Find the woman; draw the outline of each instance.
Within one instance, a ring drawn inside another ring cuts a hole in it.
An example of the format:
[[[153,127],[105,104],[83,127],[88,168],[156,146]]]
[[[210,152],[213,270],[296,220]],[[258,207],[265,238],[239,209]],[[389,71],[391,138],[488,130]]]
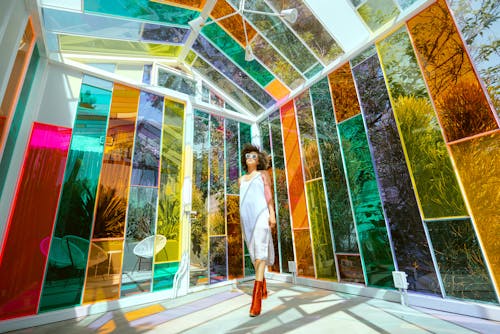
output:
[[[248,173],[239,178],[240,192],[240,218],[245,239],[246,244],[255,269],[255,280],[250,311],[250,316],[254,317],[260,314],[261,310],[261,300],[267,298],[267,292],[264,275],[265,267],[274,263],[274,251],[271,234],[271,229],[276,223],[271,188],[271,182],[267,170],[268,160],[266,155],[255,146],[247,145],[243,150],[241,160],[242,167]]]

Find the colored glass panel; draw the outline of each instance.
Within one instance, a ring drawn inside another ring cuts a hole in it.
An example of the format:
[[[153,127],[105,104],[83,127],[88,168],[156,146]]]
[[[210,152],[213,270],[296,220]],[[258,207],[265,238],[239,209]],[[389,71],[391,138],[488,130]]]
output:
[[[282,128],[284,135],[284,148],[286,167],[288,189],[292,218],[293,228],[306,228],[309,226],[307,215],[306,201],[304,189],[304,179],[302,170],[302,166],[300,154],[298,132],[294,108],[292,100],[282,107],[280,111]]]
[[[199,16],[199,12],[197,11],[159,3],[148,0],[122,0],[118,2],[110,2],[107,0],[84,0],[84,11],[95,12],[101,14],[123,17],[158,23],[165,23],[188,27],[188,22]]]
[[[196,93],[196,81],[174,73],[160,68],[158,70],[158,77],[157,82],[159,87],[160,86],[174,90],[190,95],[194,96]]]
[[[488,102],[486,96],[480,84],[459,33],[456,28],[446,3],[444,0],[439,0],[434,4],[430,6],[412,19],[408,21],[408,26],[414,45],[418,57],[446,139],[449,142],[499,128],[492,109]]]
[[[373,55],[377,53],[377,51],[374,44],[370,45],[360,53],[356,56],[351,59],[350,58],[351,67],[354,67],[360,63],[367,59]]]
[[[332,238],[329,221],[323,182],[323,178],[318,179],[312,180],[306,182],[306,189],[309,208],[312,236],[312,241],[314,250],[314,254],[317,278],[336,280],[336,272],[333,247],[332,242]]]
[[[160,42],[172,44],[184,44],[186,41],[189,34],[189,30],[177,27],[171,27],[148,23],[144,23],[142,27],[141,34],[141,40],[145,41],[156,42]]]
[[[394,2],[394,0],[366,0],[361,6],[357,8],[357,10],[360,16],[371,30],[374,32],[376,31],[387,23],[396,18],[400,12],[397,5]]]
[[[288,261],[294,261],[293,245],[290,215],[290,207],[288,198],[285,165],[281,127],[280,114],[278,109],[269,116],[270,125],[270,129],[272,144],[272,163],[274,175],[275,203],[277,218],[277,237],[276,244],[280,251],[274,253],[280,256],[281,272],[288,272]]]
[[[269,123],[267,119],[266,119],[260,123],[259,124],[259,128],[261,140],[261,149],[265,151],[267,153],[271,153],[270,136]]]
[[[238,122],[226,118],[225,125],[225,137],[226,159],[226,190],[227,194],[239,194],[239,185],[238,180],[240,175],[239,132]]]
[[[273,80],[274,76],[263,66],[256,60],[250,61],[245,61],[245,49],[238,43],[225,31],[215,23],[210,25],[207,25],[202,28],[202,35],[209,40],[230,59],[261,85],[264,86]],[[248,24],[247,28],[251,28]]]
[[[336,252],[347,252],[358,253],[358,247],[357,238],[347,186],[337,130],[329,89],[328,79],[324,78],[310,88],[316,126],[316,130],[324,176],[329,207],[330,217],[332,224]]]
[[[378,59],[375,55],[353,69],[353,72],[359,93],[364,116],[367,128],[367,134],[373,156],[380,194],[394,249],[398,270],[407,272],[409,285],[408,289],[429,293],[440,294],[440,289],[434,265],[413,189],[397,127],[393,114],[381,67]]]
[[[426,222],[434,251],[441,275],[444,287],[447,295],[462,299],[469,299],[490,302],[498,302],[492,282],[489,275],[470,219],[465,219],[461,220],[428,221]]]
[[[407,160],[422,213],[425,218],[464,216],[468,215],[443,137],[433,108],[426,90],[426,86],[418,66],[409,37],[404,27],[382,41],[377,45],[390,94],[394,113],[399,129]],[[401,73],[405,73],[404,77]]]
[[[241,278],[244,274],[243,269],[243,245],[242,232],[240,223],[239,204],[239,195],[227,195],[226,199],[227,203],[227,227],[228,257],[228,271],[229,279]]]
[[[183,128],[184,120],[184,104],[166,99],[164,112],[160,172],[160,182],[157,229],[155,234],[164,236],[167,240],[164,248],[155,255],[155,263],[169,261],[180,261],[180,222],[182,213],[181,207],[182,203],[181,194],[183,180],[182,167],[182,160],[184,136]]]
[[[364,265],[367,284],[372,286],[389,287],[393,286],[391,273],[394,269],[388,234],[380,200],[378,189],[367,140],[364,128],[362,116],[358,115],[343,122],[338,125],[342,150],[355,218],[360,247],[360,251]]]
[[[150,0],[150,1],[168,5],[173,4],[178,4],[184,7],[196,9],[202,9],[204,5],[206,2],[206,0]]]
[[[280,100],[285,98],[290,94],[290,90],[277,79],[275,79],[269,83],[265,88],[266,92],[267,92],[276,100]]]
[[[212,46],[210,42],[202,36],[199,36],[195,42],[194,41],[193,49],[208,62],[221,73],[223,74],[243,90],[253,97],[258,102],[265,107],[269,107],[276,101],[266,92],[243,71],[240,69],[222,53]]]
[[[360,113],[360,108],[349,62],[340,67],[340,68],[328,75],[333,103],[335,109],[335,113],[337,124]]]
[[[227,238],[224,236],[210,236],[210,284],[211,284],[227,280]]]
[[[111,100],[111,91],[106,90],[83,84],[80,91],[80,96],[73,129],[74,129],[67,161],[65,176],[54,231],[52,244],[49,253],[49,259],[39,309],[45,311],[80,304],[82,293],[90,241],[99,176],[101,170],[105,136],[106,132]],[[68,257],[72,261],[65,261]]]
[[[159,291],[167,289],[171,289],[173,286],[174,278],[179,268],[179,262],[167,262],[169,263],[154,264],[154,270],[153,291]]]
[[[339,268],[339,281],[344,282],[363,283],[365,282],[364,277],[361,261],[359,254],[337,254],[337,260]]]
[[[307,79],[311,79],[312,78],[317,74],[322,71],[324,67],[320,64],[319,63],[313,66],[304,73],[304,75]]]
[[[240,124],[240,148],[243,148],[245,144],[249,144],[252,142],[251,127],[249,124],[241,123]]]
[[[310,277],[314,278],[315,276],[312,249],[311,244],[310,229],[294,229],[293,231],[296,254],[297,264],[296,262],[297,275],[304,277]]]
[[[302,93],[294,100],[297,113],[297,118],[300,134],[300,140],[302,152],[302,160],[306,181],[322,177],[318,148],[316,137],[315,128],[309,91],[308,89]]]
[[[500,181],[498,177],[500,174],[500,130],[496,132],[451,145],[450,147],[461,182],[465,191],[481,245],[498,289],[500,280],[500,238],[497,238],[500,234],[500,193],[498,190],[500,187]]]
[[[209,173],[210,134],[208,120],[197,115],[207,115],[195,110],[194,125],[193,148],[193,158],[192,209],[197,214],[191,218],[191,249],[190,258],[191,262],[190,271],[190,285],[208,284],[208,246],[207,205]]]
[[[71,129],[49,125],[34,123],[23,163],[22,170],[8,221],[0,259],[0,291],[0,320],[27,315],[36,314],[47,259],[48,249],[53,229],[54,220],[66,162],[71,133]]]
[[[224,135],[225,131],[224,118],[211,115],[210,122],[210,143],[211,147],[210,152],[210,177],[209,206],[208,220],[209,222],[209,231],[210,235],[225,235],[225,208],[224,203],[225,191],[225,167],[224,144]]]
[[[251,40],[257,33],[253,27],[245,20],[245,28],[243,25],[243,18],[240,14],[236,14],[233,16],[231,16],[218,21],[218,24],[224,28],[228,33],[242,45],[245,45],[247,40]],[[210,13],[210,16],[215,19],[218,19],[237,12],[224,0],[217,0],[215,5],[213,9]],[[247,37],[245,37],[245,32],[244,28],[246,31]]]

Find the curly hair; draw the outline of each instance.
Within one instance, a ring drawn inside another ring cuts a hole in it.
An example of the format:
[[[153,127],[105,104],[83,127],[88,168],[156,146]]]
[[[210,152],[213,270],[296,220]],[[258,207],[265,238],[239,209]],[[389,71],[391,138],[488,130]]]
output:
[[[258,164],[257,169],[260,170],[267,170],[269,166],[269,158],[266,152],[259,149],[259,147],[250,144],[246,144],[248,145],[245,145],[241,153],[241,165],[245,172],[248,172],[248,168],[246,164],[246,159],[245,155],[248,153],[253,152],[257,152],[258,156]]]

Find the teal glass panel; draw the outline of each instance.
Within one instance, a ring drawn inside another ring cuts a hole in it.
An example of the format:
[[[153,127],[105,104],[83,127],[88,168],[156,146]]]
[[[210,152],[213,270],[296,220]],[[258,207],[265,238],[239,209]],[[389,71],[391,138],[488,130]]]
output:
[[[230,119],[225,119],[225,137],[226,159],[227,162],[226,167],[226,190],[227,194],[239,194],[239,187],[238,180],[240,175],[239,132],[238,122]]]
[[[197,285],[208,284],[208,217],[207,207],[209,172],[210,136],[208,115],[199,111],[195,110],[194,125],[193,151],[192,198],[192,210],[197,213],[191,219],[191,247],[190,258],[191,262],[190,269],[190,285],[193,286]]]
[[[209,225],[209,230],[210,236],[217,235],[226,235],[225,222],[225,181],[224,172],[225,168],[224,145],[224,118],[211,115],[210,122],[210,181],[208,217]]]
[[[126,236],[123,258],[123,262],[121,282],[121,297],[139,293],[147,292],[151,291],[152,269],[151,257],[144,257],[144,250],[154,246],[155,240],[153,236],[155,228],[157,206],[158,188],[154,187],[132,186],[130,189],[128,211],[127,215]]]
[[[394,267],[388,236],[388,232],[386,227],[373,166],[363,123],[362,115],[360,114],[341,123],[338,126],[348,181],[360,245],[360,252],[364,266],[367,284],[371,286],[388,287],[393,287],[392,274]]]
[[[199,12],[196,11],[169,5],[163,4],[148,0],[122,0],[118,1],[98,0],[83,0],[84,6],[84,11],[94,12],[96,13],[117,16],[158,23],[165,23],[188,27],[188,22],[199,16]]]
[[[361,6],[357,8],[358,13],[370,29],[374,32],[381,28],[385,24],[396,18],[400,12],[398,6],[394,2],[394,0],[366,0]]]
[[[468,215],[435,112],[433,108],[407,32],[405,28],[402,28],[385,39],[377,45],[390,96],[402,143],[405,149],[406,158],[413,181],[420,207],[425,218],[464,216]]]
[[[173,288],[173,283],[176,272],[177,273],[179,266],[179,262],[171,262],[167,263],[155,264],[154,268],[153,291],[159,291]]]
[[[215,45],[229,58],[237,64],[242,69],[263,87],[270,83],[274,78],[273,74],[271,73],[256,60],[250,61],[245,61],[245,49],[238,43],[224,30],[218,24],[211,24],[203,27],[202,31],[202,35],[212,42]]]
[[[245,17],[272,43],[301,71],[304,72],[317,62],[315,57],[295,34],[277,17],[273,16],[249,13],[245,13]],[[251,10],[274,13],[269,5],[263,0],[249,0],[245,2],[245,8]],[[238,0],[228,0],[236,7],[240,4]]]
[[[184,120],[184,104],[165,99],[165,105],[163,123],[163,128],[160,171],[160,185],[158,209],[158,218],[156,230],[156,234],[166,237],[167,242],[166,246],[155,255],[155,263],[169,261],[180,261],[180,240],[181,200],[181,193],[183,181],[182,172],[182,159],[184,136],[183,128]]]
[[[281,272],[289,272],[288,265],[288,261],[294,261],[292,233],[290,218],[290,208],[289,204],[283,147],[282,132],[279,109],[271,114],[269,118],[272,147],[272,163],[274,175],[275,205],[277,217],[277,244],[280,251],[275,253],[280,255]]]
[[[323,183],[323,178],[306,181],[306,188],[307,200],[309,208],[310,222],[316,270],[316,278],[336,280],[336,272],[333,247],[325,195]]]
[[[340,147],[335,118],[330,95],[328,79],[324,78],[310,88],[316,126],[316,130],[325,182],[329,208],[330,217],[332,224],[334,238],[335,248],[337,252],[358,253],[358,246],[356,232],[347,186]]]
[[[159,68],[158,71],[158,86],[160,86],[181,92],[182,93],[194,96],[196,93],[196,81],[187,78],[169,71]]]
[[[443,283],[447,296],[456,298],[498,303],[493,284],[487,270],[476,235],[473,229],[471,219],[458,219],[438,221],[426,221],[427,226]]]
[[[211,236],[210,239],[210,284],[216,283],[227,280],[227,240],[225,236]]]
[[[197,71],[202,75],[203,75],[209,80],[217,87],[219,88],[237,101],[245,108],[250,112],[257,114],[261,113],[264,109],[237,87],[227,79],[218,72],[218,71],[205,61],[199,57],[193,62],[193,69]]]
[[[246,144],[250,144],[252,141],[251,127],[249,124],[241,123],[240,124],[240,148],[243,148]]]
[[[79,102],[75,117],[74,130],[70,147],[61,197],[53,235],[54,241],[49,253],[49,261],[39,307],[40,311],[45,311],[77,305],[81,303],[90,238],[95,206],[98,182],[102,164],[103,152],[111,100],[111,92],[84,84],[81,87]],[[67,255],[78,262],[69,261],[69,265],[63,265],[64,261],[57,259],[62,259]],[[62,247],[65,243],[68,247],[69,254]]]
[[[322,177],[318,148],[316,137],[315,129],[309,90],[306,90],[295,99],[295,103],[300,136],[300,141],[302,152],[302,160],[304,171],[306,181]]]
[[[318,63],[304,73],[305,77],[308,79],[312,78],[314,76],[323,70],[324,67],[320,64]]]

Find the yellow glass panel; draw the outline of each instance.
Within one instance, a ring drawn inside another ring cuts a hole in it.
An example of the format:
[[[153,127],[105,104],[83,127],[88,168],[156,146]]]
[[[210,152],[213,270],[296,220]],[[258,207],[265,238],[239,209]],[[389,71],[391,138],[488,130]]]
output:
[[[267,92],[277,100],[283,99],[284,98],[288,96],[290,92],[290,90],[277,79],[275,79],[269,83],[265,88],[266,92]]]
[[[246,45],[243,23],[243,19],[240,14],[236,14],[236,15],[223,19],[217,22],[221,27],[238,41],[244,46]],[[225,16],[237,12],[224,0],[218,0],[214,8],[210,14],[213,19],[218,19]],[[250,42],[257,33],[250,24],[246,21],[246,28],[248,39]]]
[[[453,141],[499,128],[494,116],[493,107],[489,105],[484,91],[480,84],[462,40],[454,22],[445,0],[439,0],[415,17],[408,21],[408,27],[428,86],[447,142]]]
[[[498,289],[500,280],[500,170],[500,130],[493,133],[489,134],[456,143],[449,146],[465,192],[484,253],[488,262]]]
[[[348,62],[334,72],[328,75],[329,80],[336,119],[337,123],[339,123],[360,113],[360,109],[350,65]]]

